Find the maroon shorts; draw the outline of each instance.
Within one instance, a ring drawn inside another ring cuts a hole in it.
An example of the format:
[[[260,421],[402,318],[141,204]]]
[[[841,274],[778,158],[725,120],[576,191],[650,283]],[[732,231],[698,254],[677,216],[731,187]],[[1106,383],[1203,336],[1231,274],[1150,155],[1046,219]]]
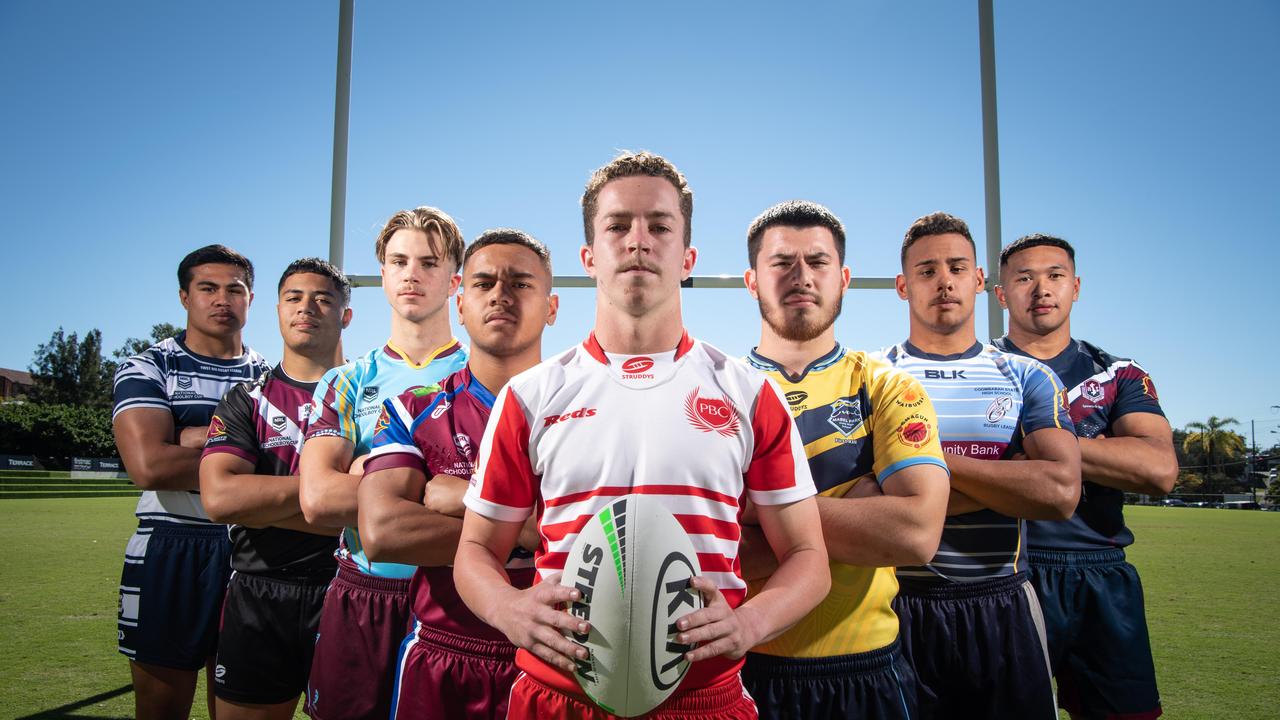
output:
[[[450,720],[456,718],[506,718],[508,699],[512,685],[519,672],[514,663],[515,646],[507,642],[465,637],[419,624],[402,644],[391,716],[392,720]]]
[[[651,720],[757,720],[758,714],[754,701],[744,688],[737,673],[718,684],[673,696],[652,712],[641,717]],[[584,720],[611,720],[616,717],[590,702],[569,696],[538,681],[521,672],[512,687],[509,705],[509,718]]]
[[[367,576],[348,560],[341,560],[337,574],[325,594],[304,709],[314,720],[387,720],[390,716],[398,647],[408,631],[411,612],[408,594],[409,580]]]

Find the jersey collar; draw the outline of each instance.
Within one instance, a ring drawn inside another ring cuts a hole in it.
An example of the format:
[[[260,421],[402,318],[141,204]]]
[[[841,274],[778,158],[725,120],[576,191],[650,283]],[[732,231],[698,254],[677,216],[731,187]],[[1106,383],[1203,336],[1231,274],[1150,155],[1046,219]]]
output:
[[[832,350],[809,363],[798,375],[793,376],[784,369],[781,364],[760,354],[757,348],[753,348],[747,358],[749,364],[760,370],[778,372],[791,383],[796,383],[803,379],[809,372],[817,371],[827,368],[841,358],[845,351],[842,345],[837,341]]]
[[[602,364],[609,365],[610,359],[599,343],[593,330],[583,345],[588,354]],[[686,330],[682,330],[682,335],[675,350],[673,360],[678,360],[692,349],[694,343]]]
[[[449,340],[429,353],[422,363],[418,364],[414,363],[409,359],[408,355],[389,340],[386,343],[383,349],[384,354],[394,359],[402,361],[412,369],[419,369],[427,367],[433,361],[453,354],[461,349],[461,343],[455,338],[450,338]]]
[[[913,357],[921,359],[925,359],[937,361],[952,361],[971,358],[975,357],[981,353],[983,348],[983,343],[980,341],[975,341],[973,345],[967,349],[959,353],[949,354],[939,354],[926,352],[914,345],[909,341],[904,340],[902,346],[907,353]]]

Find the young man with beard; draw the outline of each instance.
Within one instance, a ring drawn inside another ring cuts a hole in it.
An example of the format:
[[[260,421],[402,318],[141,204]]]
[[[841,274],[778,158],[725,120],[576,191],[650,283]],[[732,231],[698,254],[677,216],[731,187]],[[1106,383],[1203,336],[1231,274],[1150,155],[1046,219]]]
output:
[[[753,221],[747,234],[749,268],[745,275],[747,289],[759,303],[762,320],[760,343],[747,360],[779,383],[785,393],[802,439],[819,496],[817,502],[831,565],[832,588],[820,605],[789,630],[748,654],[743,677],[764,718],[915,718],[915,677],[899,648],[898,621],[890,606],[897,589],[893,565],[927,562],[937,548],[949,490],[933,407],[916,378],[837,343],[834,326],[851,273],[845,265],[845,226],[826,208],[811,202],[791,201],[770,207]],[[777,566],[758,526],[744,526],[742,557],[744,572],[755,588]]]
[[[1045,614],[1051,661],[1058,684],[1059,704],[1076,718],[1156,718],[1162,713],[1147,630],[1141,583],[1135,568],[1125,560],[1125,549],[1134,539],[1123,518],[1124,492],[1163,495],[1171,490],[1178,474],[1171,429],[1163,414],[1152,378],[1136,362],[1111,355],[1090,343],[1071,337],[1070,313],[1081,289],[1072,246],[1060,238],[1036,234],[1021,238],[1001,251],[1001,283],[996,293],[1009,314],[1009,333],[993,343],[1005,351],[1042,360],[1062,378],[1080,447],[1083,493],[1067,522],[1028,522],[1028,552],[1034,584]]]
[[[974,303],[983,286],[983,272],[976,262],[976,249],[966,223],[952,215],[936,213],[919,218],[906,232],[901,251],[902,272],[896,279],[897,292],[910,306],[910,339],[886,351],[888,361],[920,379],[938,409],[939,433],[951,472],[952,496],[938,552],[927,564],[898,567],[899,594],[894,606],[902,622],[904,645],[918,677],[921,718],[1056,718],[1041,615],[1028,579],[1025,555],[1025,519],[1066,518],[1079,496],[1079,452],[1056,375],[1042,364],[977,342],[974,327]]]
[[[115,375],[113,425],[117,447],[132,481],[144,491],[137,505],[138,529],[128,543],[120,585],[119,650],[130,659],[136,718],[186,718],[191,710],[199,668],[207,668],[209,708],[213,714],[213,663],[217,645],[218,615],[230,571],[227,527],[211,521],[200,502],[198,465],[211,415],[226,391],[239,382],[254,379],[270,368],[262,356],[242,344],[241,334],[252,298],[253,266],[248,259],[223,245],[209,245],[189,253],[178,266],[179,298],[187,313],[186,330],[123,362]]]
[[[408,589],[415,566],[371,561],[365,552],[358,532],[357,495],[363,462],[370,449],[383,400],[416,386],[429,386],[465,366],[465,350],[450,332],[448,302],[459,283],[464,240],[450,216],[435,208],[421,207],[396,213],[380,232],[375,245],[384,291],[391,306],[391,337],[385,345],[329,372],[319,382],[313,401],[313,416],[301,460],[301,505],[308,523],[344,527],[340,545],[338,573],[326,594],[304,710],[315,720],[384,720],[389,715],[397,646],[410,624]]]
[[[508,693],[517,673],[514,663],[515,648],[502,634],[477,618],[461,601],[454,586],[452,566],[464,511],[463,500],[495,397],[510,378],[540,362],[542,331],[554,322],[559,299],[552,293],[550,256],[546,246],[519,230],[501,229],[483,233],[468,248],[464,257],[462,287],[457,300],[459,322],[471,338],[468,366],[445,379],[439,389],[416,388],[386,402],[360,489],[360,528],[366,551],[372,558],[419,565],[410,586],[415,626],[402,643],[391,717],[395,720],[421,720],[457,718],[506,718]],[[504,566],[515,588],[530,587],[534,572],[531,551],[519,547]]]
[[[305,258],[288,265],[279,282],[277,313],[284,349],[281,363],[255,381],[238,384],[222,399],[214,413],[200,467],[201,495],[211,519],[230,524],[232,574],[223,606],[215,677],[216,713],[219,720],[290,719],[307,682],[324,593],[337,567],[333,556],[340,528],[315,527],[304,520],[299,503],[298,461],[316,384],[324,373],[341,362],[341,331],[350,323],[350,283],[340,271],[319,258]]]
[[[697,253],[691,246],[692,193],[680,172],[662,157],[641,153],[623,155],[593,173],[582,199],[586,243],[579,253],[586,272],[598,282],[595,329],[585,342],[512,379],[499,394],[482,446],[479,466],[464,500],[467,508],[453,574],[461,597],[478,616],[519,646],[515,662],[523,672],[512,686],[509,715],[518,718],[603,718],[609,715],[585,696],[571,673],[588,652],[561,633],[589,633],[589,625],[559,608],[580,598],[579,590],[559,585],[559,572],[582,524],[621,494],[644,493],[660,498],[689,534],[704,573],[689,582],[704,597],[705,607],[676,621],[675,643],[698,645],[685,656],[692,662],[679,688],[650,717],[750,718],[757,714],[738,677],[742,657],[748,649],[779,634],[805,614],[830,588],[826,554],[802,446],[775,383],[718,350],[689,337],[682,327],[680,282],[692,273]],[[738,569],[739,513],[748,496],[757,507],[761,525],[780,561],[774,577],[749,600]],[[534,509],[542,541],[535,559],[540,582],[525,590],[513,587],[504,567],[524,524]]]

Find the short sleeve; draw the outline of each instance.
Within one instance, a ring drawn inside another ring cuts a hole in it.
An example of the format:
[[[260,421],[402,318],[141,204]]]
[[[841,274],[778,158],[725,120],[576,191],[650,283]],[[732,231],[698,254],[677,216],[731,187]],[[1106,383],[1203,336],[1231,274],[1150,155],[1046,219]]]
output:
[[[872,396],[873,412],[873,425],[870,431],[873,438],[874,458],[873,466],[877,481],[882,484],[892,474],[904,468],[920,464],[932,464],[947,469],[939,437],[937,416],[932,402],[918,379],[904,371],[887,366],[876,370],[869,388]]]
[[[234,386],[217,405],[210,421],[206,442],[202,457],[221,452],[227,452],[242,458],[256,466],[259,459],[259,446],[254,423],[254,402],[249,391],[250,383],[239,383]]]
[[[781,400],[782,394],[773,379],[766,379],[759,389],[752,413],[751,423],[754,445],[750,463],[743,475],[749,499],[759,505],[780,505],[798,501],[816,494],[802,440],[787,407]]]
[[[1154,383],[1150,375],[1137,363],[1131,361],[1116,371],[1116,399],[1110,416],[1111,422],[1123,415],[1134,412],[1143,412],[1164,415]]]
[[[418,396],[419,389],[415,388],[398,397],[385,400],[376,424],[369,457],[365,462],[364,469],[365,474],[382,470],[404,467],[425,471],[423,453],[414,440],[413,433],[415,419],[405,401]]]
[[[1073,433],[1075,429],[1066,406],[1066,395],[1061,381],[1051,368],[1037,361],[1008,355],[1010,360],[1023,366],[1023,402],[1020,421],[1023,436],[1039,430],[1051,428],[1064,429]]]
[[[317,437],[342,437],[354,445],[358,443],[358,438],[354,415],[356,399],[356,389],[351,376],[341,368],[336,368],[327,372],[317,385],[312,398],[312,414],[306,436],[308,440]]]
[[[147,407],[165,410],[171,410],[164,371],[160,366],[154,353],[148,351],[136,356],[131,357],[120,365],[115,375],[113,389],[113,418],[125,410]]]
[[[540,479],[534,471],[529,454],[530,426],[525,406],[509,384],[498,394],[480,449],[478,466],[464,499],[467,509],[494,520],[512,522],[524,521],[532,511],[540,491]]]

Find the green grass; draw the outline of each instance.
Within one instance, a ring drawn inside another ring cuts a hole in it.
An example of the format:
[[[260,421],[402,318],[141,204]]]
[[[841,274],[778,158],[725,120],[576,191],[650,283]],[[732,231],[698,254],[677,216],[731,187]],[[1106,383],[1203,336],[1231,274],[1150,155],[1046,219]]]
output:
[[[1280,704],[1280,624],[1280,513],[1174,508],[1132,507],[1125,510],[1139,540],[1129,553],[1144,579],[1153,647],[1166,714],[1169,718],[1270,718]],[[130,684],[127,661],[116,652],[115,622],[119,573],[124,546],[135,525],[132,498],[0,501],[0,545],[11,550],[0,571],[0,717],[16,717],[40,714],[44,717],[131,718],[132,695],[127,693],[66,712],[58,709]],[[196,703],[192,717],[207,718],[202,701]]]

